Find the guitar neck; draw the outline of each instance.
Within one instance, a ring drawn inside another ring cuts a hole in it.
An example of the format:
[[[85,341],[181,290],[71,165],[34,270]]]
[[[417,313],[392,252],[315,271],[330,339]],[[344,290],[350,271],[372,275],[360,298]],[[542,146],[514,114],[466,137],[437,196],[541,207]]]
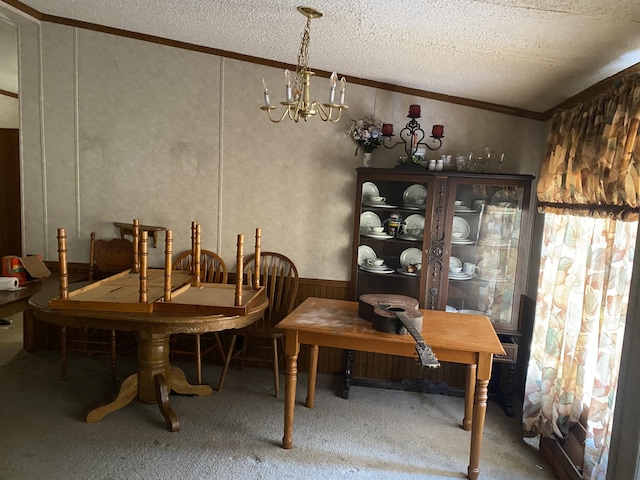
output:
[[[415,327],[413,318],[409,316],[404,312],[395,312],[397,317],[401,321],[404,326],[414,339],[420,346],[425,344],[424,340],[421,335],[421,334]]]

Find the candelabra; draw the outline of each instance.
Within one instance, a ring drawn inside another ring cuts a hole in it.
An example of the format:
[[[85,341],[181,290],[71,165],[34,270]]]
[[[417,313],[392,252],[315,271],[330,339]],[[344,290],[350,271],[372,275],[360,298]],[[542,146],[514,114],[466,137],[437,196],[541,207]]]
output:
[[[312,8],[298,6],[297,10],[307,18],[302,40],[300,47],[293,86],[291,84],[291,73],[285,69],[285,101],[279,103],[285,107],[283,112],[279,117],[273,118],[271,112],[279,107],[271,104],[266,83],[263,79],[265,105],[260,108],[268,114],[270,120],[275,123],[279,123],[287,117],[297,123],[300,118],[306,120],[318,114],[323,121],[338,122],[341,117],[342,111],[350,108],[344,104],[346,84],[346,80],[343,76],[340,81],[341,86],[339,103],[335,103],[335,92],[338,80],[335,71],[330,77],[329,102],[320,104],[316,101],[311,101],[310,86],[311,77],[316,74],[308,68],[308,51],[310,40],[310,24],[312,19],[322,17],[322,13]]]
[[[404,149],[407,155],[407,159],[411,160],[414,155],[421,155],[417,152],[422,152],[422,156],[426,152],[425,148],[434,151],[439,149],[442,145],[442,141],[444,128],[443,125],[433,125],[429,143],[423,141],[426,136],[420,125],[416,119],[421,117],[420,110],[420,105],[410,105],[408,117],[410,120],[400,132],[399,137],[401,138],[395,143],[390,143],[393,136],[393,124],[383,123],[381,133],[383,137],[382,145],[386,148],[390,149],[402,143],[404,144]]]

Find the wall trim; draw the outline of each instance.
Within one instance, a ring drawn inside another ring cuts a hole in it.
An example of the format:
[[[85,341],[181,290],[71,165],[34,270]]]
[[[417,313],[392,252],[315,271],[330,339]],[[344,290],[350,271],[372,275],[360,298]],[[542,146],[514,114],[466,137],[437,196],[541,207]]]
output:
[[[0,95],[2,95],[18,99],[19,97],[18,93],[16,93],[0,89]]]

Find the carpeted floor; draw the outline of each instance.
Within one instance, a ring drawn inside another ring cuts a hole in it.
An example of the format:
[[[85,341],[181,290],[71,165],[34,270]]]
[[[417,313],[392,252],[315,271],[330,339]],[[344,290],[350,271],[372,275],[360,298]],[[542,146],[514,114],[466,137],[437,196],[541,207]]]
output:
[[[315,409],[308,409],[302,405],[306,390],[306,374],[299,375],[293,450],[285,450],[280,447],[283,430],[283,400],[274,398],[270,371],[260,369],[230,370],[224,390],[205,397],[171,396],[172,407],[179,416],[181,428],[177,433],[169,433],[156,406],[133,403],[94,424],[83,423],[87,407],[107,401],[117,388],[110,380],[107,359],[71,355],[69,362],[69,381],[58,380],[58,352],[28,353],[20,352],[0,368],[0,478],[4,480],[43,479],[85,479],[89,480],[160,479],[442,479],[465,478],[468,462],[470,434],[460,428],[463,408],[463,398],[359,387],[352,387],[349,400],[338,397],[340,377],[319,375]],[[481,480],[555,479],[534,448],[524,443],[520,437],[520,419],[506,417],[497,404],[489,402],[481,456]],[[205,365],[204,381],[215,386],[221,369],[217,366]],[[130,359],[123,359],[117,364],[122,378],[135,368]],[[194,379],[192,364],[183,365],[189,378]]]

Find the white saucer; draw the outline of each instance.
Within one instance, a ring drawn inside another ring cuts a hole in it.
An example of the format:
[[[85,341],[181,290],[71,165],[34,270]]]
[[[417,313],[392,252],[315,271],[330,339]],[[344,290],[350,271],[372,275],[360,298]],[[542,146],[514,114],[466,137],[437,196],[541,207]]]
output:
[[[403,208],[414,210],[420,210],[425,208],[425,205],[421,204],[403,204]]]
[[[383,274],[387,274],[394,273],[394,270],[389,268],[385,265],[383,269],[370,268],[366,266],[361,266],[360,268],[365,271],[370,273]]]
[[[397,208],[396,206],[387,204],[385,203],[374,203],[368,202],[370,203],[365,203],[362,205],[374,208]]]
[[[365,236],[378,239],[387,239],[394,238],[394,237],[385,233],[377,234],[379,233],[368,233],[363,235]]]
[[[384,264],[382,265],[374,265],[364,264],[362,267],[366,269],[374,270],[378,271],[379,270],[384,270],[389,268],[388,266]]]
[[[468,280],[474,278],[472,275],[470,275],[463,273],[454,273],[450,272],[447,277],[451,280]]]
[[[451,241],[452,244],[463,245],[470,245],[474,244],[474,241],[473,240],[457,238],[453,238]]]
[[[422,241],[423,239],[423,237],[418,237],[410,235],[401,235],[398,237],[396,237],[400,240],[411,241]]]

